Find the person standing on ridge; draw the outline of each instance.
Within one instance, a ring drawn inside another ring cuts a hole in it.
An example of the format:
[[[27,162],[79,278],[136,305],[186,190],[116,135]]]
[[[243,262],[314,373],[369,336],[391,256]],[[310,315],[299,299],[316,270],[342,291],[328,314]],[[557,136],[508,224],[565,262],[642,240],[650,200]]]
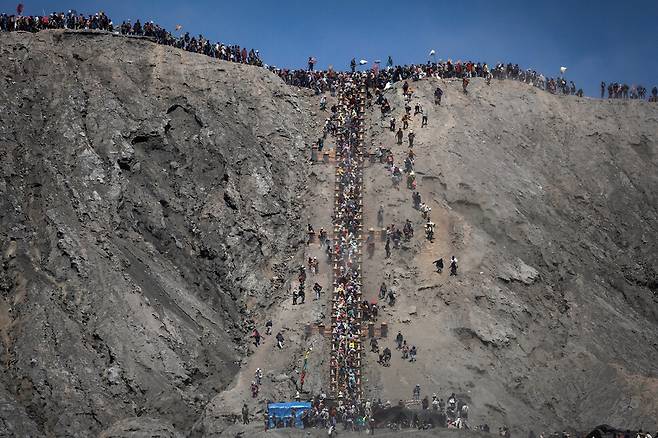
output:
[[[353,57],[350,63],[351,72],[354,73],[355,73],[356,67],[356,61]]]

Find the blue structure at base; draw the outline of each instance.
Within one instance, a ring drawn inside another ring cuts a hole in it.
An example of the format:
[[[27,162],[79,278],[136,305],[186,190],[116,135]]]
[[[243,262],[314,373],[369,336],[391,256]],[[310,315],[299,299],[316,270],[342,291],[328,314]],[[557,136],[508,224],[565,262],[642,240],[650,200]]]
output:
[[[284,403],[268,403],[268,428],[272,429],[277,427],[282,419],[284,427],[290,427],[303,428],[301,417],[304,411],[311,409],[311,402],[288,402]],[[293,422],[292,413],[293,408],[295,411],[295,417]]]

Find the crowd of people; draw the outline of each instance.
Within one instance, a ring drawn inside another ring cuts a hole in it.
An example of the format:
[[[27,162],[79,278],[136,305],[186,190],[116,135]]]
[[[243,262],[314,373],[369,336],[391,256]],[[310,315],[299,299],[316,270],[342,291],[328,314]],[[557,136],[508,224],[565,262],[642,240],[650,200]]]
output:
[[[606,90],[608,99],[638,99],[645,100],[647,93],[647,89],[641,85],[630,85],[624,83],[613,82],[606,84],[603,80],[600,85],[601,95],[599,96],[603,99],[606,95]],[[654,86],[651,91],[651,96],[649,97],[649,101],[654,102],[658,102],[658,87]]]
[[[418,383],[412,388],[412,400],[399,400],[395,405],[388,401],[384,402],[380,399],[355,401],[335,400],[329,399],[322,391],[310,399],[310,408],[304,409],[300,416],[302,428],[325,428],[330,436],[338,435],[338,430],[359,432],[366,431],[371,435],[375,435],[377,429],[399,430],[405,428],[428,429],[434,427],[453,429],[470,429],[481,432],[495,434],[502,438],[510,438],[511,432],[507,425],[502,425],[493,431],[487,423],[471,426],[469,422],[470,407],[466,401],[453,392],[445,398],[439,398],[436,393],[423,395],[421,387]],[[608,430],[609,426],[600,426],[592,432],[557,432],[547,433],[541,432],[537,434],[531,430],[526,434],[528,438],[652,438],[658,437],[658,432],[653,436],[648,431]],[[293,418],[297,415],[294,408],[289,416],[283,417],[275,417],[266,411],[263,416],[265,429],[273,428],[295,427]],[[244,404],[243,417],[248,414],[248,409]],[[244,423],[248,423],[248,419],[243,418]]]
[[[22,15],[22,10],[15,14],[0,13],[0,31],[17,31],[36,32],[49,29],[98,30],[128,35],[149,37],[158,43],[228,61],[264,66],[259,51],[239,46],[210,41],[202,35],[194,36],[187,32],[176,35],[152,21],[126,20],[117,26],[103,11],[90,15],[79,14],[74,10],[41,15]],[[478,77],[485,78],[489,85],[492,79],[509,79],[521,81],[555,94],[583,95],[583,90],[561,75],[554,77],[547,77],[532,69],[522,69],[518,64],[498,63],[491,67],[485,62],[442,60],[438,61],[393,67],[393,59],[389,55],[386,69],[380,69],[378,62],[369,70],[365,81],[374,88],[383,89],[398,81],[407,80],[418,80],[425,77],[462,78],[465,93],[469,78]],[[343,83],[347,77],[358,74],[356,60],[352,59],[349,72],[338,72],[331,69],[324,71],[315,70],[316,58],[310,55],[307,70],[268,67],[290,85],[315,89],[317,93],[328,92],[336,93],[337,83]],[[607,94],[609,98],[646,99],[648,90],[643,86],[614,83],[601,83],[601,99]],[[653,87],[649,101],[658,102],[658,87]],[[182,26],[178,25],[174,32],[181,32]]]
[[[28,16],[19,14],[13,15],[9,15],[5,13],[0,14],[0,31],[14,31],[37,32],[42,30],[55,29],[88,30],[102,30],[114,33],[115,29],[112,20],[102,11],[95,14],[86,16],[70,9],[67,13],[62,12],[39,16]]]
[[[330,69],[323,71],[311,69],[290,69],[270,67],[273,72],[279,76],[289,85],[314,89],[317,94],[328,92],[334,95],[337,89],[337,84],[344,82],[345,77],[357,76],[362,77],[368,87],[372,89],[384,90],[401,81],[416,81],[428,77],[436,77],[446,79],[462,79],[465,93],[470,78],[480,77],[486,79],[488,85],[492,79],[505,80],[515,80],[530,84],[549,92],[582,96],[582,89],[577,89],[573,81],[567,81],[563,76],[552,78],[547,78],[542,74],[530,69],[524,70],[517,65],[500,63],[492,68],[485,62],[465,62],[448,60],[444,61],[398,66],[390,66],[385,69],[373,68],[365,72],[353,71],[341,72]]]
[[[436,393],[432,393],[431,400],[427,394],[421,400],[421,386],[417,383],[412,391],[413,400],[420,402],[422,411],[430,409],[435,412],[439,413],[446,423],[438,425],[442,427],[464,429],[470,428],[468,422],[469,407],[465,401],[458,399],[454,392],[444,402],[443,398],[439,398]]]
[[[365,108],[365,96],[362,92],[361,83],[354,77],[347,80],[340,85],[339,105],[332,107],[331,124],[336,137],[336,193],[334,209],[334,226],[335,232],[333,253],[334,273],[334,287],[331,306],[332,329],[331,334],[330,381],[332,393],[346,400],[359,400],[361,396],[361,326],[362,312],[361,267],[362,197],[363,159],[362,151],[363,127],[363,112]]]
[[[104,31],[126,35],[149,37],[159,44],[166,45],[228,61],[263,66],[259,51],[254,49],[248,50],[238,45],[229,45],[219,42],[212,42],[202,35],[192,36],[187,32],[177,36],[152,21],[142,22],[138,19],[133,23],[129,20],[123,22],[118,26],[102,11],[95,14],[86,16],[73,10],[40,16],[9,15],[5,13],[0,14],[0,31],[18,31],[35,32],[52,29],[91,30]],[[180,31],[182,27],[177,25],[176,32]]]
[[[432,395],[431,400],[427,395],[421,399],[421,389],[419,384],[413,388],[411,400],[399,400],[396,406],[389,401],[384,402],[380,399],[366,400],[343,399],[341,396],[337,399],[330,399],[324,392],[313,396],[310,402],[310,408],[304,409],[300,416],[302,428],[316,428],[327,429],[330,436],[337,435],[338,427],[344,431],[353,431],[357,432],[368,430],[371,435],[375,434],[375,429],[386,427],[391,429],[440,427],[466,429],[470,428],[468,424],[469,406],[453,393],[444,400],[437,397],[436,393]],[[266,411],[263,418],[266,431],[272,426],[276,428],[295,427],[293,419],[299,413],[294,409],[285,417],[276,417]],[[427,421],[427,416],[414,414],[414,410],[407,410],[414,405],[419,405],[421,411],[433,412],[431,421]],[[390,411],[397,409],[396,419],[387,420],[386,411]],[[477,430],[489,432],[489,425],[476,426]],[[406,414],[400,414],[400,410],[405,410]],[[243,408],[244,412],[248,415],[248,410]]]
[[[304,428],[323,428],[328,430],[330,436],[336,435],[337,425],[342,425],[343,430],[356,431],[361,431],[369,428],[372,434],[375,427],[373,415],[372,403],[368,401],[363,402],[355,399],[347,399],[341,398],[329,400],[326,394],[321,393],[312,397],[311,404],[311,408],[304,411],[301,415],[301,421]],[[274,419],[265,417],[266,430],[268,424],[275,424],[285,427],[286,422],[281,419]]]
[[[504,80],[514,80],[526,83],[554,94],[574,95],[581,97],[585,94],[573,81],[567,79],[562,72],[554,77],[547,77],[533,69],[522,69],[518,64],[506,63],[498,63],[491,68],[486,62],[439,61],[392,67],[390,56],[387,68],[381,70],[377,66],[365,72],[356,72],[352,64],[350,72],[341,72],[330,69],[325,71],[281,68],[268,67],[289,85],[314,89],[317,94],[328,92],[334,95],[337,89],[336,84],[344,81],[346,76],[367,74],[363,79],[371,89],[383,90],[400,81],[415,81],[428,77],[461,79],[465,94],[471,77],[485,78],[487,84],[491,84],[491,79]],[[605,97],[606,89],[610,98],[620,98],[643,99],[647,98],[647,89],[643,86],[614,83],[606,85],[602,83],[601,98]],[[658,87],[653,87],[648,100],[652,102],[658,102]],[[440,105],[440,94],[437,101]]]
[[[412,202],[414,209],[418,210],[425,221],[424,229],[426,239],[433,243],[436,224],[431,221],[431,207],[422,202],[422,196],[417,190],[417,182],[414,170],[416,155],[414,150],[415,132],[409,127],[414,117],[421,116],[421,128],[428,125],[428,111],[419,104],[415,104],[412,115],[411,99],[413,92],[406,79],[401,87],[405,99],[404,112],[401,118],[401,127],[396,117],[391,117],[389,121],[389,131],[393,133],[397,144],[402,145],[405,137],[404,131],[408,129],[407,138],[408,150],[401,165],[397,165],[391,148],[380,146],[373,152],[368,154],[373,162],[379,161],[390,174],[392,187],[398,190],[403,177],[406,173],[406,188],[412,191]],[[394,224],[387,225],[385,230],[386,242],[385,246],[386,258],[391,257],[391,248],[399,248],[403,240],[409,241],[414,234],[414,229],[412,221],[407,219],[401,229]],[[380,90],[375,90],[376,97],[375,104],[380,106],[382,119],[388,118],[391,111],[391,106],[388,100]],[[451,276],[457,276],[458,262],[454,255],[450,257],[449,267]],[[384,206],[380,205],[377,215],[377,224],[381,229],[384,225]],[[433,261],[437,273],[442,273],[444,266],[443,258]],[[436,105],[440,105],[443,90],[438,86],[434,93]],[[387,295],[379,297],[383,298],[388,297],[390,306],[395,304],[395,294],[390,290]],[[372,253],[371,245],[372,241],[369,236],[366,242],[368,246],[368,255]]]

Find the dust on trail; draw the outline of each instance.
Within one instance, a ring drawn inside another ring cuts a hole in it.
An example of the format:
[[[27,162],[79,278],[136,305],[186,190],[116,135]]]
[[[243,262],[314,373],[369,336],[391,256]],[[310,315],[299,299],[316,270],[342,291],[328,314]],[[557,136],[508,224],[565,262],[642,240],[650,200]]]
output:
[[[427,154],[437,153],[434,142],[446,136],[447,129],[451,125],[450,114],[441,107],[427,108],[431,115],[429,123],[440,126],[433,139],[426,138],[420,114],[411,118],[402,146],[397,144],[394,133],[388,129],[389,118],[394,117],[399,122],[405,111],[401,89],[397,87],[384,94],[393,106],[393,112],[382,119],[378,106],[373,106],[368,116],[369,126],[368,135],[373,151],[378,145],[390,149],[394,156],[394,163],[400,167],[409,152],[407,133],[412,129],[416,135],[413,148],[416,155],[414,168],[417,175],[417,190],[421,195],[422,201],[432,207],[431,218],[436,225],[434,239],[431,243],[426,238],[424,230],[425,221],[420,211],[413,208],[412,193],[403,180],[398,190],[393,188],[389,172],[380,162],[371,163],[366,170],[365,213],[365,228],[377,228],[377,211],[381,204],[384,208],[384,227],[394,223],[400,229],[407,218],[413,222],[414,236],[407,242],[403,241],[400,249],[393,249],[391,258],[385,259],[384,239],[377,239],[374,257],[364,259],[364,270],[367,298],[372,301],[379,301],[381,309],[378,324],[385,321],[389,327],[389,339],[380,341],[380,350],[388,346],[394,352],[390,367],[382,367],[376,363],[378,357],[373,353],[368,353],[369,380],[367,384],[369,397],[395,402],[410,399],[413,386],[418,383],[426,387],[428,382],[424,368],[426,362],[423,357],[424,347],[440,341],[441,334],[429,332],[427,322],[419,323],[416,319],[419,312],[423,313],[429,301],[421,295],[429,293],[446,282],[449,257],[455,253],[455,236],[452,231],[459,220],[446,206],[442,194],[427,186],[426,181],[434,177],[432,173],[436,170],[424,168],[423,163],[427,161]],[[399,330],[407,340],[418,348],[421,356],[420,362],[410,363],[399,358],[400,354],[394,347],[394,338]],[[398,293],[395,307],[386,306],[386,300],[378,300],[379,285],[384,282]],[[433,262],[443,257],[445,266],[443,274],[436,274]],[[423,291],[417,292],[418,287],[424,287]],[[441,120],[444,112],[447,120]]]
[[[255,347],[252,341],[249,348],[250,354],[242,360],[239,371],[227,389],[216,396],[206,408],[203,421],[205,434],[221,433],[233,417],[239,416],[242,404],[247,403],[251,413],[255,415],[255,421],[259,421],[267,401],[283,401],[295,399],[302,358],[307,349],[311,348],[308,373],[303,389],[303,398],[329,388],[327,340],[317,334],[316,323],[321,321],[330,328],[329,307],[333,282],[332,264],[328,263],[326,253],[317,236],[322,227],[331,237],[334,194],[334,165],[331,161],[327,163],[319,162],[308,167],[309,183],[303,196],[306,205],[302,212],[304,224],[308,223],[313,226],[316,234],[312,242],[299,248],[298,256],[290,259],[287,264],[288,271],[277,302],[265,312],[259,311],[260,317],[255,323],[262,337],[260,347]],[[292,291],[297,290],[299,283],[297,279],[300,265],[307,266],[308,257],[316,257],[319,262],[319,273],[315,275],[307,268],[305,304],[292,305]],[[329,112],[318,110],[316,101],[310,99],[305,109],[313,118],[313,127],[310,136],[311,140],[321,135],[323,119]],[[257,399],[251,398],[251,385],[258,367],[264,374]],[[278,349],[275,337],[280,330],[285,337],[284,349]],[[325,149],[333,157],[335,144],[329,137],[325,142]],[[316,281],[323,287],[320,300],[316,300],[313,286]],[[273,322],[272,335],[265,336],[265,323],[270,318]],[[229,421],[221,426],[213,422],[223,417]],[[251,309],[259,310],[259,302],[252,299]],[[306,329],[310,324],[314,332],[307,338]],[[328,108],[336,101],[329,96],[327,103]]]

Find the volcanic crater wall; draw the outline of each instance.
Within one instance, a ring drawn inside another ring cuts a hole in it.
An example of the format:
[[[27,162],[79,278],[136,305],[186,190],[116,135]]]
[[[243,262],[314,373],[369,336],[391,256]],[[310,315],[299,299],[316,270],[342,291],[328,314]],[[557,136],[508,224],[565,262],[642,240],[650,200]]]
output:
[[[303,138],[306,119],[296,99],[278,78],[263,69],[220,61],[151,43],[104,34],[51,31],[36,34],[18,33],[0,34],[0,246],[3,264],[0,270],[0,409],[8,434],[93,435],[118,419],[140,415],[165,418],[183,431],[195,420],[207,401],[233,378],[244,347],[247,307],[264,308],[274,301],[281,286],[282,271],[301,239],[299,192],[305,186]]]
[[[90,32],[0,33],[0,436],[91,436],[103,431],[145,431],[166,436],[192,430],[211,400],[229,385],[248,350],[245,343],[248,320],[274,316],[305,238],[303,194],[307,193],[307,144],[319,131],[309,105],[318,103],[307,90],[292,90],[267,70],[215,60],[137,39]],[[472,81],[468,97],[461,93],[460,84],[430,79],[414,83],[414,100],[429,111],[430,126],[416,132],[418,185],[439,227],[436,246],[415,240],[392,268],[366,278],[366,289],[375,291],[386,274],[400,293],[398,308],[385,314],[394,329],[417,335],[420,371],[393,367],[373,372],[366,389],[397,397],[410,392],[394,372],[420,378],[424,388],[463,389],[472,399],[472,419],[521,429],[567,425],[584,428],[609,419],[614,426],[641,424],[656,411],[658,300],[656,296],[656,156],[657,108],[642,102],[612,102],[554,96],[519,83]],[[377,205],[385,202],[393,222],[415,217],[410,192],[390,190],[390,177],[378,166],[368,174],[364,220],[374,220]],[[454,254],[460,258],[460,276],[447,280],[432,272],[432,260]],[[394,145],[392,132],[373,122],[372,147]],[[399,117],[404,110],[399,83],[386,93]],[[446,92],[442,107],[432,107],[433,88],[440,83]],[[407,147],[400,146],[395,159],[405,156]],[[333,190],[318,183],[314,190]]]

